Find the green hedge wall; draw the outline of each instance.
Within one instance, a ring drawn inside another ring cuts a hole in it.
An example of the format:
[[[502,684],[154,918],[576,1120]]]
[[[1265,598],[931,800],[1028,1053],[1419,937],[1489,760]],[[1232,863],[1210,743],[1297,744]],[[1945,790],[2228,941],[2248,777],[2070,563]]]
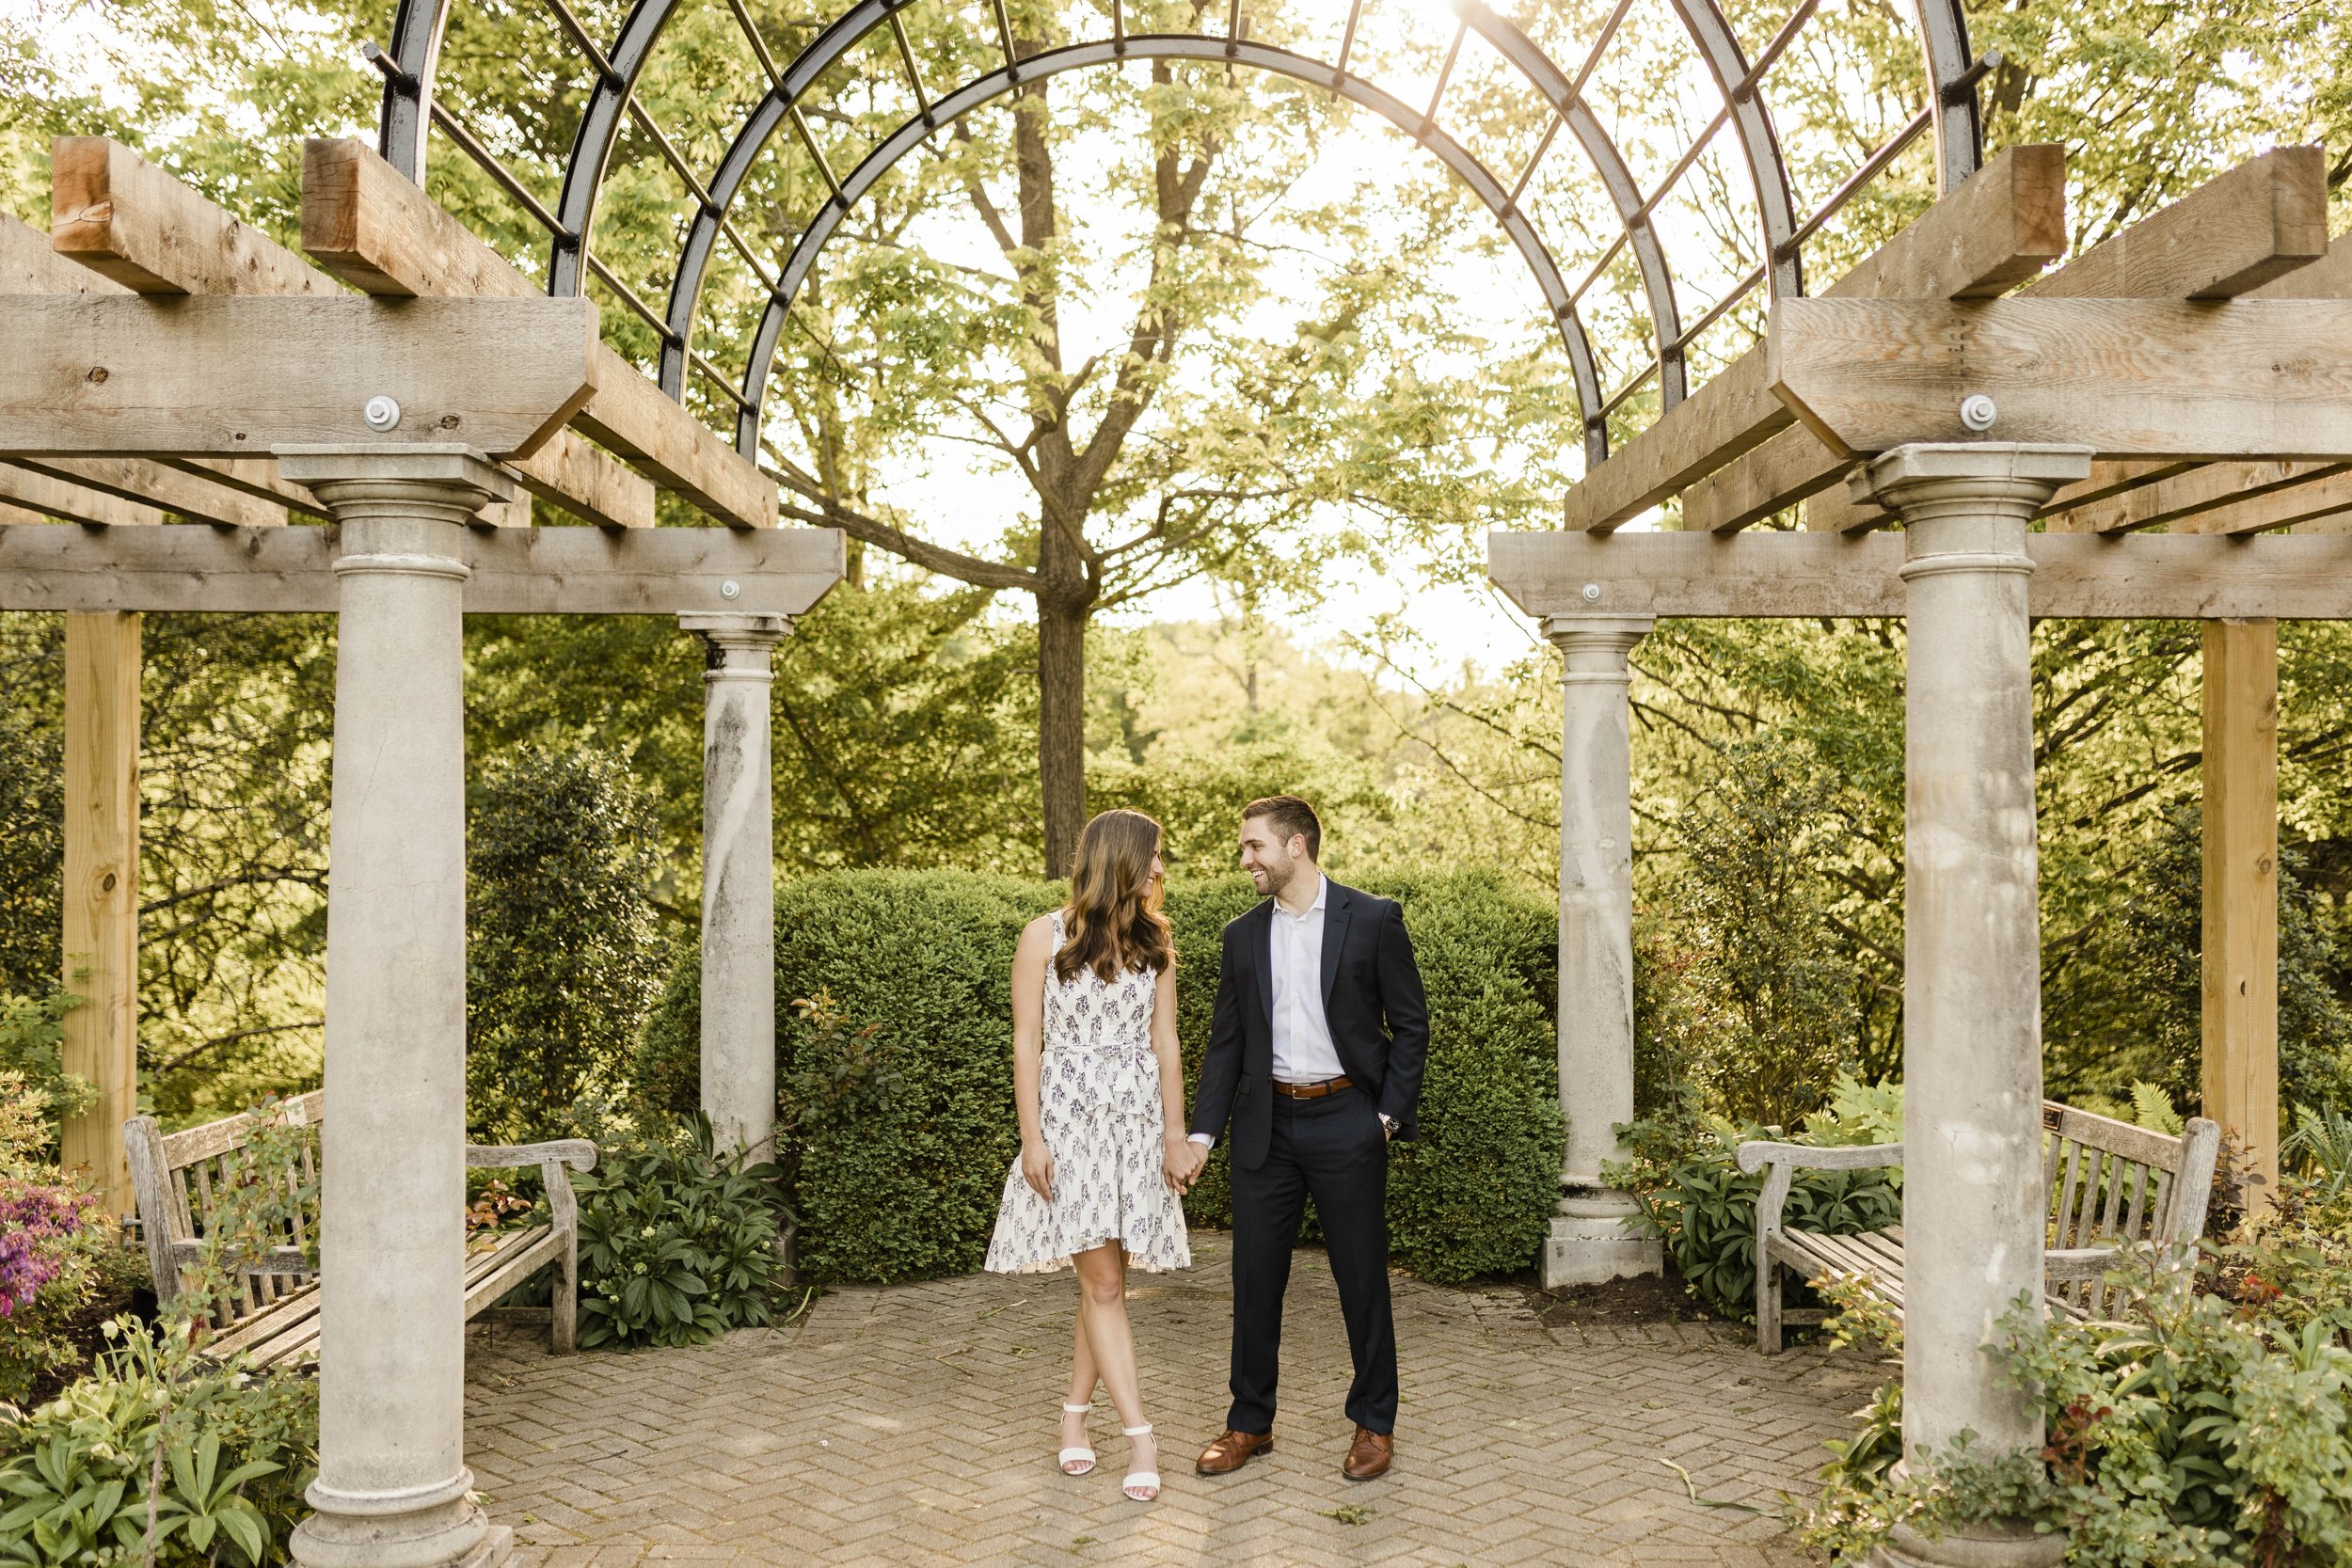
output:
[[[790,1075],[806,1032],[792,1001],[826,991],[855,1024],[874,1026],[886,1053],[891,1090],[845,1123],[811,1132],[801,1143],[792,1205],[800,1219],[799,1263],[812,1279],[887,1281],[975,1271],[982,1260],[1006,1172],[1018,1148],[1010,1078],[1009,966],[1022,926],[1061,900],[1061,884],[961,872],[855,871],[788,879],[777,895],[779,1076]],[[1363,877],[1359,884],[1402,901],[1430,1000],[1433,1034],[1417,1141],[1396,1146],[1390,1196],[1393,1255],[1421,1275],[1448,1282],[1531,1266],[1552,1212],[1561,1153],[1553,1022],[1557,918],[1549,905],[1486,873],[1408,871]],[[1209,1032],[1223,925],[1257,902],[1246,880],[1226,878],[1172,886],[1167,903],[1179,951],[1179,1022],[1189,1084]],[[698,960],[691,948],[680,952],[644,1034],[634,1073],[640,1091],[659,1106],[690,1111],[697,1102]],[[1193,1225],[1225,1226],[1230,1202],[1221,1152],[1186,1203]]]

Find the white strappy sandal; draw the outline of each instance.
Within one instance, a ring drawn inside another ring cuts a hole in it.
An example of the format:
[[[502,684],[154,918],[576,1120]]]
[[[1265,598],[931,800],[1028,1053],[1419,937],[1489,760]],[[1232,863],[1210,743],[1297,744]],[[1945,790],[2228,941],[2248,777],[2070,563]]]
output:
[[[1096,1455],[1089,1446],[1065,1447],[1058,1451],[1057,1464],[1064,1474],[1075,1478],[1090,1474],[1096,1468]],[[1065,1414],[1090,1414],[1091,1404],[1066,1404],[1062,1408]]]
[[[1121,1492],[1131,1502],[1147,1503],[1155,1500],[1161,1490],[1160,1475],[1155,1471],[1132,1471],[1123,1479]],[[1150,1434],[1154,1431],[1149,1422],[1136,1427],[1121,1429],[1122,1434],[1130,1438]]]

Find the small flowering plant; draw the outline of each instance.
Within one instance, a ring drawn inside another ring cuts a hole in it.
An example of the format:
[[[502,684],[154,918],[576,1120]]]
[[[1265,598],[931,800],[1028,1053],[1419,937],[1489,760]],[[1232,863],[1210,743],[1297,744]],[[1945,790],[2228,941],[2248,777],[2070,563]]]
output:
[[[31,1304],[36,1294],[64,1271],[66,1245],[83,1230],[87,1198],[70,1189],[0,1174],[0,1318],[9,1318]]]

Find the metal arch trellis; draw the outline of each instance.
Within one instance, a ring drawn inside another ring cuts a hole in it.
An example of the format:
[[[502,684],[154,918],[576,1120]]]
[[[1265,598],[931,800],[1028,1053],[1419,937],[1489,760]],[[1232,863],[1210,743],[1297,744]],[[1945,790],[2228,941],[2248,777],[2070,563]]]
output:
[[[1005,64],[935,97],[927,90],[898,15],[917,0],[857,0],[781,69],[741,0],[726,1],[770,83],[713,171],[698,174],[634,95],[679,0],[636,0],[610,48],[599,47],[565,0],[545,0],[595,79],[552,213],[433,98],[433,75],[452,0],[398,0],[389,52],[371,53],[386,78],[378,149],[405,175],[421,181],[428,131],[437,123],[552,234],[548,293],[578,294],[592,271],[655,330],[661,344],[658,379],[666,394],[682,401],[688,372],[699,370],[736,405],[736,447],[755,460],[765,387],[792,303],[817,257],[851,207],[890,167],[953,119],[1025,84],[1062,72],[1145,57],[1247,65],[1322,87],[1382,116],[1439,159],[1497,217],[1534,276],[1570,356],[1589,466],[1608,457],[1607,419],[1654,376],[1665,409],[1687,394],[1687,346],[1761,285],[1772,299],[1802,295],[1804,243],[1925,131],[1934,131],[1939,188],[1950,189],[1977,169],[1982,150],[1976,87],[1986,66],[1971,60],[1962,0],[1916,0],[1926,104],[1808,215],[1800,219],[1763,83],[1820,1],[1802,0],[1751,62],[1717,0],[1668,0],[1711,77],[1721,106],[1654,188],[1645,194],[1582,93],[1635,1],[1616,0],[1573,74],[1482,0],[1455,0],[1459,25],[1427,109],[1416,110],[1347,68],[1364,0],[1351,0],[1338,59],[1327,61],[1248,40],[1238,0],[1228,10],[1227,32],[1127,34],[1119,0],[1112,5],[1112,37],[1018,56],[999,6],[992,21]],[[1738,140],[1756,206],[1763,259],[1691,324],[1682,323],[1666,249],[1649,217],[1726,125]],[[597,261],[587,242],[606,169],[624,120],[633,120],[688,190],[694,205],[664,309],[658,309]],[[918,108],[845,177],[836,175],[805,128],[802,101],[829,67],[882,25],[890,26]],[[1437,122],[1454,56],[1471,30],[1494,47],[1553,114],[1524,168],[1507,185]],[[1616,211],[1621,230],[1573,288],[1518,202],[1564,127],[1577,143]],[[729,214],[737,193],[778,130],[790,122],[830,192],[776,272],[736,228]],[[691,343],[703,280],[723,235],[770,294],[738,386]],[[1653,355],[1637,374],[1607,391],[1578,309],[1583,297],[1629,249],[1652,323]]]

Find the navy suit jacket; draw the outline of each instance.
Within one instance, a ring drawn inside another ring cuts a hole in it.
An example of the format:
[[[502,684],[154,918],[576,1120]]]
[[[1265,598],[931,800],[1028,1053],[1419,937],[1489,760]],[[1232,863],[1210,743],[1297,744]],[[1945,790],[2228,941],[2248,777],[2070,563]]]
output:
[[[1327,889],[1321,957],[1322,995],[1328,1030],[1346,1076],[1372,1095],[1377,1110],[1397,1122],[1396,1138],[1413,1137],[1428,1037],[1427,1010],[1422,985],[1398,903],[1331,881]],[[1256,1169],[1265,1161],[1272,1125],[1272,991],[1267,970],[1274,902],[1269,898],[1226,926],[1210,1038],[1203,1054],[1190,1132],[1217,1137],[1231,1122],[1232,1158],[1244,1168]]]

